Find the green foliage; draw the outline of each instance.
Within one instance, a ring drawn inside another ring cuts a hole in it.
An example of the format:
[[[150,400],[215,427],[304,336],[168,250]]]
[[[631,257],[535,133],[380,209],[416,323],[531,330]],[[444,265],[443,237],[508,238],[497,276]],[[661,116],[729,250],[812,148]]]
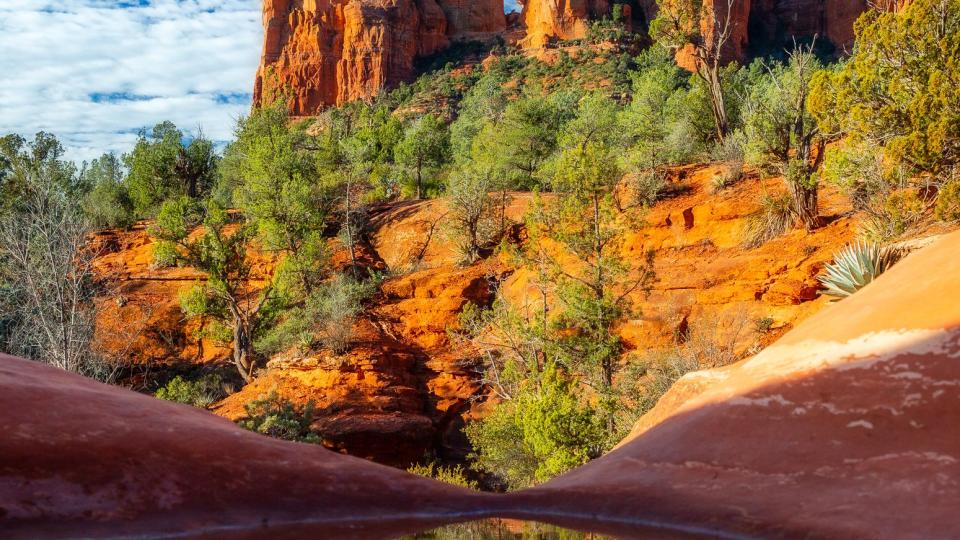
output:
[[[256,349],[266,355],[276,354],[284,351],[293,346],[308,349],[318,344],[330,349],[337,354],[341,354],[349,350],[353,334],[353,327],[365,301],[377,291],[377,279],[358,281],[347,275],[342,274],[321,285],[310,294],[301,305],[293,306],[285,310],[285,315],[279,323],[261,336],[256,343]]]
[[[124,173],[122,163],[114,154],[105,154],[89,163],[83,170],[84,182],[91,187],[90,192],[86,194],[81,203],[85,213],[96,227],[111,227],[128,228],[136,222],[133,205],[124,181]]]
[[[250,402],[245,405],[247,418],[239,422],[240,426],[251,431],[272,437],[285,440],[316,444],[320,443],[320,436],[310,428],[315,412],[315,404],[311,400],[301,411],[297,411],[293,404],[279,396],[275,388],[270,393]]]
[[[872,203],[866,210],[867,216],[861,224],[860,235],[867,240],[879,243],[885,243],[903,234],[913,225],[920,221],[926,209],[926,205],[915,189],[902,189],[882,194],[876,198],[877,203]]]
[[[850,199],[854,207],[859,210],[868,209],[876,205],[877,200],[881,199],[894,190],[906,187],[908,174],[904,167],[885,164],[882,149],[864,141],[848,140],[827,150],[826,155],[820,175],[822,180],[843,190]]]
[[[513,489],[527,487],[547,480],[583,464],[600,453],[596,442],[604,439],[603,428],[590,408],[584,405],[574,391],[574,384],[554,366],[548,365],[539,378],[529,380],[512,399],[500,405],[484,421],[468,424],[466,432],[476,451],[476,462],[483,469],[497,474]]]
[[[633,100],[623,114],[622,123],[625,131],[631,138],[629,154],[631,165],[638,170],[648,169],[670,164],[688,163],[705,150],[707,141],[712,135],[712,124],[705,130],[698,123],[702,107],[701,96],[692,90],[688,75],[676,66],[668,52],[660,47],[652,47],[638,57],[638,69],[633,74],[632,92]]]
[[[156,258],[167,259],[158,262],[173,262],[192,267],[204,273],[207,279],[198,283],[181,294],[182,309],[189,318],[200,318],[204,324],[223,324],[232,330],[233,361],[242,377],[249,382],[252,378],[256,366],[253,343],[274,321],[273,315],[285,304],[273,280],[259,287],[253,277],[248,251],[256,230],[248,223],[231,223],[231,215],[211,200],[205,206],[185,196],[163,203],[156,222],[149,232],[157,239]],[[201,222],[204,230],[202,235],[192,237],[190,234]]]
[[[427,465],[423,465],[417,464],[407,469],[407,472],[423,477],[432,478],[441,482],[461,487],[472,489],[480,489],[477,482],[467,477],[467,471],[460,465],[451,466],[445,467],[434,462]]]
[[[256,109],[249,116],[238,121],[235,142],[226,150],[222,173],[235,188],[233,200],[255,227],[265,249],[285,256],[280,274],[290,277],[301,294],[308,294],[326,277],[328,256],[326,243],[321,234],[334,205],[333,187],[321,177],[316,158],[309,149],[308,136],[301,130],[291,125],[285,104],[279,103],[267,108]]]
[[[155,392],[155,397],[161,399],[190,405],[201,408],[206,408],[224,397],[223,382],[220,376],[211,374],[195,379],[186,379],[181,376],[176,376]]]
[[[447,191],[450,209],[451,236],[456,244],[461,264],[468,265],[476,261],[481,255],[482,250],[495,241],[504,224],[502,204],[498,217],[496,201],[489,194],[498,187],[496,172],[480,163],[470,162],[461,165],[451,174]]]
[[[507,184],[516,189],[529,189],[539,185],[535,174],[556,149],[561,129],[570,118],[570,111],[575,110],[572,102],[576,95],[560,91],[545,98],[532,96],[520,98],[507,106],[499,123],[487,123],[476,138],[472,152],[475,160],[498,164]]]
[[[850,296],[870,283],[899,261],[903,254],[900,250],[881,247],[877,244],[859,243],[847,246],[834,256],[833,262],[827,265],[823,274],[817,278],[826,288],[825,294],[841,299]]]
[[[797,220],[809,229],[819,225],[818,204],[818,170],[825,154],[826,142],[807,106],[811,81],[821,65],[809,50],[797,50],[790,54],[789,63],[772,66],[768,74],[753,86],[744,106],[744,128],[747,142],[746,151],[747,160],[758,167],[774,166],[779,169],[793,198],[793,208]]]
[[[938,193],[935,214],[938,220],[949,222],[955,222],[960,221],[960,179],[953,179],[942,186]]]
[[[23,201],[31,192],[31,185],[41,180],[59,195],[73,199],[81,199],[90,188],[83,175],[79,174],[74,164],[63,160],[64,149],[55,136],[39,131],[31,142],[18,135],[13,134],[0,137],[0,206],[0,216],[23,206]]]
[[[908,3],[897,11],[867,10],[855,24],[856,44],[853,56],[836,72],[823,72],[814,80],[810,108],[826,132],[846,132],[853,138],[883,147],[888,156],[923,172],[942,173],[960,162],[960,97],[956,91],[960,78],[960,0],[921,0]]]
[[[425,188],[430,189],[436,174],[440,167],[448,161],[449,145],[449,133],[444,122],[432,114],[427,114],[413,122],[404,133],[403,139],[394,148],[394,153],[397,163],[408,169],[414,182],[414,194],[417,199],[423,198]]]
[[[163,122],[154,127],[150,133],[142,132],[132,152],[123,156],[124,163],[128,170],[127,185],[136,216],[147,217],[155,215],[164,201],[185,195],[194,198],[200,198],[210,191],[216,179],[217,159],[212,143],[201,134],[185,146],[183,133],[170,122]]]

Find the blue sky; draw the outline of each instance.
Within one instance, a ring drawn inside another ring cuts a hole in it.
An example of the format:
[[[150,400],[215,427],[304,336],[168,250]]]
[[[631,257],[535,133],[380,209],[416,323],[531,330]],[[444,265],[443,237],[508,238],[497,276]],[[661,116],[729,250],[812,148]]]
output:
[[[254,79],[262,44],[261,0],[0,0],[0,134],[15,132],[28,137],[41,130],[56,134],[67,148],[70,159],[89,160],[107,151],[121,153],[131,148],[140,129],[170,119],[190,136],[202,129],[205,135],[219,142],[230,140],[235,119],[249,110]],[[506,10],[515,9],[516,0],[506,0]]]

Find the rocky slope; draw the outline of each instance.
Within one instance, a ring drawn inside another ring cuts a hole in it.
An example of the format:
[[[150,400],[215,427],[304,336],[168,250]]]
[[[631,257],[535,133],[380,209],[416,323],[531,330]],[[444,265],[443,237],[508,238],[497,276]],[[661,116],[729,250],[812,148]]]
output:
[[[199,538],[293,538],[317,534],[331,538],[385,538],[447,522],[495,515],[552,522],[628,537],[651,537],[878,538],[956,538],[960,533],[954,510],[960,495],[960,361],[960,258],[960,233],[953,233],[912,255],[856,295],[819,312],[758,356],[711,375],[701,394],[638,430],[614,452],[539,488],[502,496],[471,493],[311,446],[273,440],[250,433],[202,411],[101,384],[42,365],[8,357],[0,358],[0,497],[0,526],[8,538],[156,536],[191,534]]]
[[[438,53],[457,40],[487,39],[498,35],[526,47],[542,47],[556,40],[578,39],[587,36],[590,21],[610,14],[612,1],[604,0],[529,0],[523,4],[519,31],[508,31],[502,0],[321,0],[317,1],[263,0],[265,39],[263,53],[254,88],[254,101],[258,104],[271,103],[283,94],[287,95],[293,115],[313,115],[330,106],[370,97],[414,76],[414,59]],[[792,37],[802,40],[817,36],[841,49],[851,46],[854,20],[867,8],[867,0],[755,0],[734,2],[730,58],[745,58],[749,52],[783,48]],[[628,27],[643,30],[656,12],[655,0],[633,0],[621,3]],[[725,10],[727,4],[712,0],[715,9]]]
[[[498,291],[513,302],[522,302],[531,294],[529,274],[511,267],[507,261],[493,258],[462,269],[447,219],[449,210],[444,200],[394,202],[372,210],[364,258],[369,265],[393,272],[356,324],[355,348],[341,357],[322,351],[288,353],[272,359],[256,381],[217,406],[215,412],[233,420],[245,416],[244,404],[276,389],[279,396],[301,407],[313,400],[319,411],[314,426],[330,449],[402,467],[431,454],[446,459],[462,458],[468,450],[460,429],[465,421],[483,415],[486,405],[481,398],[475,354],[451,342],[447,330],[456,327],[459,314],[468,302],[486,306]],[[658,279],[649,294],[634,295],[638,314],[619,329],[632,354],[672,345],[675,334],[685,328],[721,328],[717,331],[740,352],[766,345],[827,303],[817,296],[816,274],[837,249],[853,237],[856,219],[844,197],[826,189],[821,202],[830,224],[810,235],[799,230],[756,249],[744,249],[741,237],[761,191],[778,189],[780,179],[761,182],[754,177],[715,195],[710,190],[713,178],[725,171],[723,165],[682,168],[674,172],[673,189],[679,194],[656,205],[646,217],[646,224],[625,240],[626,256],[640,258],[653,248]],[[197,365],[216,366],[230,374],[227,351],[208,340],[198,342],[179,311],[178,292],[198,277],[189,269],[155,269],[150,266],[152,243],[142,227],[129,232],[104,232],[100,238],[104,253],[97,262],[102,276],[117,280],[119,294],[101,300],[102,314],[98,328],[107,348],[154,372],[195,370]],[[507,218],[520,223],[531,194],[515,194],[511,200]],[[518,224],[512,238],[518,242],[524,235]],[[767,320],[762,332],[755,331],[759,319]],[[264,275],[271,261],[261,260]]]

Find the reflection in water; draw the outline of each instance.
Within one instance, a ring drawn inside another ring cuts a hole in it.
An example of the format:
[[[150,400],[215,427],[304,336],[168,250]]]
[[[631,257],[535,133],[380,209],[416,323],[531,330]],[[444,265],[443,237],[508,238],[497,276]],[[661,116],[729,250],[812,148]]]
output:
[[[492,519],[452,525],[413,535],[404,537],[404,540],[598,540],[612,538],[597,534],[564,529],[551,525],[534,522],[511,520]]]

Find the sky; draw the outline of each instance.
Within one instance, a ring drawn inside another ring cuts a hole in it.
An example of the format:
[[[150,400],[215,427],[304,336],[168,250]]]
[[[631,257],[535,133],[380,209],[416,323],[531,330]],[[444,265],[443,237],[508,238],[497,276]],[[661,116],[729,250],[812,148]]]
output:
[[[261,0],[0,0],[0,134],[18,133],[28,138],[40,130],[55,134],[67,149],[67,157],[78,161],[94,159],[105,152],[124,153],[132,147],[140,130],[171,119],[189,137],[200,132],[220,144],[230,140],[236,118],[248,112],[262,43]],[[506,12],[516,8],[516,0],[506,0]]]
[[[202,129],[206,136],[220,143],[231,138],[235,118],[249,111],[262,40],[260,0],[0,0],[0,134],[14,132],[30,138],[40,129],[58,135],[72,160],[88,160],[110,151],[122,153],[134,145],[139,130],[170,119],[190,137]]]

